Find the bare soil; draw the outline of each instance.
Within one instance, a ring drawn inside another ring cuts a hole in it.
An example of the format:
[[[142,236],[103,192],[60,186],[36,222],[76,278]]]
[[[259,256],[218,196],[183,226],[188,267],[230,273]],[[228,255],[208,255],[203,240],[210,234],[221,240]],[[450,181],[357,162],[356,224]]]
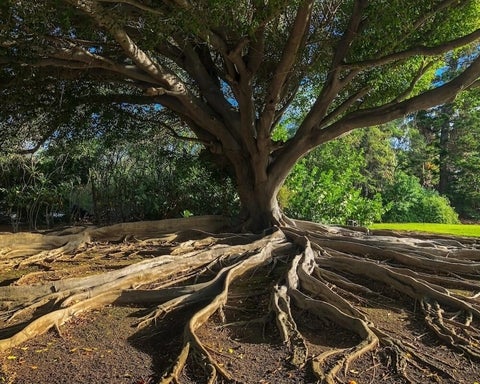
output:
[[[152,308],[135,306],[108,306],[99,310],[88,311],[76,316],[63,325],[0,354],[0,383],[17,384],[83,384],[87,383],[136,384],[156,383],[175,360],[182,346],[183,331],[187,320],[196,310],[195,306],[173,312],[157,320],[155,324],[140,330],[136,327],[140,318]],[[282,343],[271,309],[271,288],[286,268],[266,266],[245,275],[233,283],[227,304],[222,311],[210,318],[197,332],[204,346],[219,364],[230,371],[238,383],[286,384],[301,383],[320,383],[308,364],[304,367],[296,367],[290,364],[290,349]],[[381,330],[397,338],[420,354],[435,357],[435,364],[411,364],[400,374],[393,347],[383,346],[371,353],[365,354],[351,364],[347,370],[339,373],[340,382],[352,384],[401,384],[410,382],[419,383],[472,384],[480,382],[480,364],[451,347],[445,346],[425,324],[423,315],[415,303],[386,286],[363,281],[373,292],[354,304]],[[144,243],[124,242],[99,244],[82,250],[80,259],[72,251],[69,258],[63,258],[51,263],[41,263],[0,271],[0,285],[19,284],[32,284],[74,276],[87,275],[118,268],[141,260],[168,253],[174,245],[163,241]],[[295,307],[293,315],[309,349],[310,359],[328,350],[353,348],[359,342],[357,334]],[[189,355],[191,362],[182,373],[180,382],[188,384],[205,382],[205,374],[200,355]],[[3,318],[0,322],[0,339],[14,333],[21,324],[12,325]],[[37,317],[50,308],[38,308]],[[452,371],[456,378],[449,376]]]
[[[172,362],[180,348],[185,314],[180,313],[165,319],[155,328],[138,331],[135,326],[140,308],[108,307],[101,310],[84,313],[61,327],[60,332],[53,330],[2,355],[2,364],[0,370],[0,383],[19,384],[83,384],[87,383],[110,384],[138,384],[155,383]],[[288,363],[289,351],[282,343],[273,322],[255,321],[266,315],[264,306],[258,306],[259,302],[251,299],[248,312],[229,309],[226,313],[228,320],[252,319],[250,323],[234,326],[225,326],[218,317],[200,330],[199,335],[212,354],[233,373],[238,383],[286,384],[319,382],[309,370],[297,369]],[[445,347],[426,328],[413,312],[392,312],[381,308],[381,302],[375,307],[365,308],[369,315],[374,317],[378,326],[391,331],[401,339],[444,361],[446,366],[453,367],[461,378],[460,382],[425,371],[419,370],[414,373],[415,380],[425,383],[472,384],[480,381],[480,365]],[[356,361],[344,375],[345,383],[372,384],[389,383],[394,384],[407,382],[395,372],[389,358],[389,351],[385,348],[382,354],[384,360],[378,359],[377,354],[363,357]],[[328,323],[311,328],[308,314],[297,313],[304,335],[314,342],[312,352],[316,354],[334,348],[354,346],[357,336]],[[195,384],[203,372],[184,372],[182,382]]]

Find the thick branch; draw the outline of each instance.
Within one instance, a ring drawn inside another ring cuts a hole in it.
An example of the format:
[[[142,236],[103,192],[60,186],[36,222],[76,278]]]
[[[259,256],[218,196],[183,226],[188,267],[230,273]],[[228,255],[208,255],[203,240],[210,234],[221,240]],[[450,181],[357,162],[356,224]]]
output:
[[[211,59],[211,53],[206,45],[195,48],[186,42],[183,52],[186,58],[185,68],[196,82],[199,87],[201,94],[216,113],[221,116],[225,124],[228,125],[236,119],[233,109],[229,102],[225,98],[221,90],[221,85],[214,73],[214,64]]]
[[[0,57],[0,64],[12,64],[27,65],[40,68],[45,67],[65,68],[71,70],[79,70],[84,71],[94,69],[103,69],[115,75],[122,75],[130,79],[152,84],[152,78],[139,71],[135,66],[117,64],[98,55],[93,55],[78,47],[74,49],[65,49],[56,53],[51,58],[47,58],[32,60],[27,63],[16,58],[6,56]],[[58,78],[58,71],[54,72]],[[104,72],[104,78],[108,75]]]
[[[149,83],[155,83],[152,78],[138,70],[137,66],[129,65],[124,65],[118,64],[97,54],[94,54],[83,48],[77,46],[69,49],[67,48],[62,49],[53,55],[51,56],[55,59],[70,62],[71,64],[64,64],[68,67],[75,66],[79,66],[83,69],[94,68],[101,68],[121,74],[129,78]],[[57,64],[51,60],[50,63],[47,59],[43,61],[43,65]],[[42,61],[41,59],[36,65],[41,65]]]
[[[229,81],[235,92],[239,107],[240,115],[240,125],[239,130],[247,149],[250,154],[255,154],[257,150],[255,139],[257,135],[255,127],[256,120],[253,96],[252,80],[253,72],[250,71],[242,56],[242,51],[249,42],[249,39],[242,39],[237,45],[234,50],[231,51],[226,59],[233,65],[235,72],[239,72],[237,78],[235,79],[229,77]],[[226,64],[227,70],[230,64]]]
[[[150,95],[155,96],[171,96],[179,101],[182,105],[183,113],[176,109],[171,109],[177,112],[183,117],[187,117],[196,126],[201,127],[212,135],[218,137],[223,144],[231,149],[236,150],[238,145],[226,128],[225,124],[218,120],[212,110],[204,103],[188,92],[185,85],[180,78],[158,63],[153,61],[143,50],[139,48],[126,32],[108,12],[94,0],[65,0],[80,9],[108,31],[136,65],[140,69],[150,76],[154,82],[159,82],[163,87],[150,89]]]
[[[421,46],[414,47],[406,50],[381,57],[377,59],[365,60],[365,61],[343,64],[342,67],[346,69],[349,68],[363,69],[365,68],[376,67],[398,61],[404,60],[414,56],[437,56],[443,54],[452,50],[475,42],[480,39],[480,29],[479,29],[469,34],[461,37],[433,47]]]
[[[347,115],[335,123],[325,129],[319,130],[311,137],[315,145],[330,140],[354,129],[364,127],[382,124],[404,116],[409,113],[430,108],[440,104],[448,102],[455,98],[458,93],[468,88],[473,84],[477,82],[480,75],[480,58],[477,58],[464,72],[451,81],[441,86],[401,102],[393,102],[381,106],[360,110]]]
[[[186,92],[185,85],[175,75],[171,74],[168,70],[157,63],[153,62],[149,56],[141,49],[140,49],[125,31],[96,1],[90,0],[66,0],[87,14],[110,33],[136,65],[155,80],[159,82],[172,91],[182,93]]]
[[[307,0],[302,3],[297,12],[296,17],[286,44],[283,51],[280,61],[275,70],[265,98],[265,106],[260,118],[257,138],[259,147],[265,147],[265,141],[269,139],[269,135],[270,129],[274,120],[276,108],[280,101],[280,97],[285,86],[286,81],[297,59],[298,54],[305,42],[305,36],[309,30],[308,28],[313,8],[313,0]]]

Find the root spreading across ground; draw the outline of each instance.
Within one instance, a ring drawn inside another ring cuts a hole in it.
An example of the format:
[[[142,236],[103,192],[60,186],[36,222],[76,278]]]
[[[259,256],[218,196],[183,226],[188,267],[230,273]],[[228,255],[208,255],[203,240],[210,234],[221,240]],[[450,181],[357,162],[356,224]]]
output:
[[[160,329],[165,319],[177,312],[194,308],[185,320],[183,338],[168,367],[156,381],[163,383],[189,382],[191,376],[201,377],[204,382],[255,382],[248,372],[237,372],[234,364],[226,364],[224,355],[210,345],[205,336],[222,329],[248,328],[259,324],[276,328],[279,341],[288,351],[285,367],[308,372],[314,383],[344,383],[354,376],[358,382],[465,383],[479,381],[480,347],[480,241],[476,239],[385,232],[324,226],[295,220],[287,227],[275,227],[261,234],[228,233],[228,219],[213,216],[151,222],[127,223],[100,228],[72,228],[46,234],[17,233],[0,235],[0,352],[4,354],[53,329],[61,336],[63,326],[81,313],[109,306],[132,306],[146,309],[135,321],[140,329]],[[326,345],[319,335],[332,329],[349,334],[351,342]],[[246,307],[249,300],[258,300],[257,312]],[[285,383],[298,381],[288,375],[288,368],[282,377]]]

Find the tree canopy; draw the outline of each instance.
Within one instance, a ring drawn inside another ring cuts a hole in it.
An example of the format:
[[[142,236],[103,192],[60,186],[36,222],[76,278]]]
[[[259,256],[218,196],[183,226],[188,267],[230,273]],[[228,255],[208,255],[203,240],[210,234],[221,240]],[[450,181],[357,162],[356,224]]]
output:
[[[177,0],[158,2],[134,0],[47,0],[39,2],[7,1],[1,6],[0,55],[2,98],[9,101],[2,104],[2,133],[17,140],[6,140],[2,147],[15,145],[33,149],[53,138],[69,134],[74,116],[94,116],[97,108],[134,115],[141,130],[145,121],[153,121],[166,132],[185,139],[185,127],[187,139],[199,141],[213,154],[229,164],[234,172],[245,219],[254,227],[262,228],[282,219],[276,200],[278,191],[293,165],[303,156],[317,146],[354,129],[383,123],[412,112],[452,100],[462,90],[479,84],[480,64],[477,47],[480,37],[480,4],[479,0],[386,2],[380,1],[198,1]],[[446,53],[460,50],[469,62],[456,76],[432,87],[431,82]],[[272,139],[272,133],[285,114],[301,114],[292,136],[285,141]]]
[[[161,378],[149,380],[162,383],[223,382],[259,382],[252,368],[265,372],[266,365],[257,356],[278,352],[279,344],[237,356],[217,347],[253,345],[254,335],[238,331],[254,327],[282,340],[282,356],[276,354],[267,370],[281,374],[267,381],[340,383],[351,382],[467,382],[480,373],[480,306],[478,288],[480,253],[477,239],[328,226],[285,217],[276,198],[292,167],[298,171],[282,191],[290,200],[289,210],[307,216],[299,185],[310,176],[332,189],[323,194],[312,184],[312,191],[331,205],[344,204],[353,212],[367,195],[373,199],[361,214],[368,218],[383,210],[375,193],[384,185],[370,183],[388,156],[392,148],[381,147],[382,131],[350,136],[347,154],[338,141],[319,149],[323,163],[301,161],[318,146],[358,128],[377,125],[441,104],[449,105],[461,91],[478,89],[480,70],[480,0],[323,0],[161,0],[4,0],[0,2],[0,150],[31,153],[48,146],[51,151],[42,171],[27,162],[11,169],[11,202],[30,196],[37,198],[28,215],[57,205],[50,193],[54,187],[70,189],[53,181],[61,170],[97,180],[108,203],[115,194],[123,218],[139,211],[147,204],[149,190],[159,198],[172,195],[168,182],[176,184],[177,195],[196,193],[185,180],[206,178],[207,169],[184,164],[202,144],[203,154],[234,176],[241,207],[239,222],[223,216],[197,216],[145,222],[121,223],[106,227],[75,227],[49,233],[0,233],[0,354],[8,353],[36,336],[61,325],[79,313],[112,305],[136,306],[137,325],[147,331],[156,325],[177,343],[163,342],[155,347],[155,361],[162,360]],[[417,179],[401,173],[391,176],[391,191],[416,191],[387,213],[404,216],[437,203],[436,215],[446,215],[447,201],[426,193]],[[351,200],[342,199],[330,165],[343,160],[348,163],[344,168]],[[68,142],[78,144],[83,155],[61,164]],[[441,77],[446,56],[459,59],[458,70]],[[165,134],[194,143],[191,147],[153,139]],[[177,150],[186,152],[170,164],[172,171],[165,180],[166,156]],[[211,200],[235,195],[200,187]],[[201,334],[209,331],[224,335],[211,344]],[[245,375],[239,377],[234,361],[244,361]],[[17,374],[0,373],[0,381],[12,382]],[[477,152],[478,148],[461,144],[459,153]],[[96,163],[97,148],[104,145],[103,162]],[[373,142],[361,158],[358,146]],[[466,178],[472,171],[455,162]],[[20,357],[14,365],[31,370]],[[8,354],[1,369],[17,356]],[[147,157],[149,166],[135,167]],[[16,180],[29,181],[19,190]],[[266,326],[272,322],[277,327],[271,333]],[[97,166],[95,175],[90,172],[92,162]],[[167,183],[167,191],[155,186]]]

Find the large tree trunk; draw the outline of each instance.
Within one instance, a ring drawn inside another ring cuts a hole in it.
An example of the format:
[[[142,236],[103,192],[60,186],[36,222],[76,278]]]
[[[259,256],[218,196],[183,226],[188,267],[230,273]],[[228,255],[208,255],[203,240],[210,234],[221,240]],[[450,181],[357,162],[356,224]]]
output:
[[[254,185],[247,183],[239,185],[238,190],[241,202],[242,211],[241,212],[241,217],[244,221],[244,229],[255,232],[259,232],[274,225],[283,223],[283,215],[277,201],[276,194],[277,188],[268,182],[267,183]]]
[[[277,194],[284,180],[272,177],[268,172],[268,160],[260,161],[257,160],[236,162],[234,165],[236,175],[237,189],[241,204],[241,209],[240,218],[242,221],[242,228],[247,231],[260,232],[275,225],[284,224],[284,217],[277,200]]]

